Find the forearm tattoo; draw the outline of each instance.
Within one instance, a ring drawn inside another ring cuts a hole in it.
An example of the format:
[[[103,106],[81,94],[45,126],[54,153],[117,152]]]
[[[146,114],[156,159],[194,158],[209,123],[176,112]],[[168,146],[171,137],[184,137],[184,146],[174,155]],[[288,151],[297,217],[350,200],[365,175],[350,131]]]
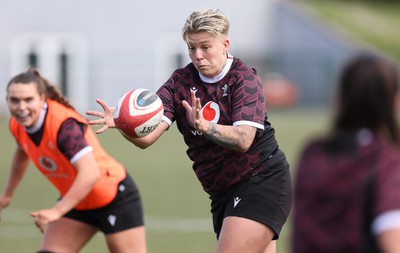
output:
[[[217,130],[215,124],[211,122],[209,122],[209,127],[208,131],[210,135],[212,135],[217,134]]]
[[[237,149],[237,143],[236,143],[234,138],[228,138],[230,137],[223,134],[224,133],[219,132],[215,123],[209,122],[209,127],[206,134],[206,137],[210,140],[224,147],[231,149]]]

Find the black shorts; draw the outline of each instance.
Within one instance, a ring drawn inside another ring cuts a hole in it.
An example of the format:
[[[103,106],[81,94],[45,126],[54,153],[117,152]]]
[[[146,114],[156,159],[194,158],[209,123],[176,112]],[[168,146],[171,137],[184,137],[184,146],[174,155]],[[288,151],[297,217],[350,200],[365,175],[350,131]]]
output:
[[[83,210],[78,210],[74,209],[64,215],[64,217],[79,221],[96,227],[105,234],[109,234],[144,225],[143,210],[141,199],[138,189],[132,178],[131,178],[128,173],[125,179],[119,183],[118,188],[119,189],[116,196],[112,202],[106,206],[97,209]]]
[[[211,208],[211,212],[213,216],[213,224],[215,233],[218,239],[222,226],[224,217],[233,216],[242,217],[262,223],[272,229],[275,233],[273,240],[278,239],[282,228],[289,214],[292,203],[292,189],[289,165],[287,161],[283,160],[277,164],[233,186],[224,194],[216,199],[212,197]]]

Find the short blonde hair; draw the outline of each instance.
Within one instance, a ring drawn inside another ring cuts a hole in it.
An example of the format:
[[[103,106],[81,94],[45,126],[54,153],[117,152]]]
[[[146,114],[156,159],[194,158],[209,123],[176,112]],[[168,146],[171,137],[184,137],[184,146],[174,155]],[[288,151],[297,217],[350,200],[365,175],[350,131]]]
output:
[[[225,14],[218,9],[216,10],[208,9],[204,9],[206,10],[191,12],[193,13],[189,16],[184,25],[182,31],[183,40],[188,44],[188,35],[191,34],[201,32],[207,32],[211,34],[216,37],[220,37],[223,35],[228,35],[230,25],[229,20]]]

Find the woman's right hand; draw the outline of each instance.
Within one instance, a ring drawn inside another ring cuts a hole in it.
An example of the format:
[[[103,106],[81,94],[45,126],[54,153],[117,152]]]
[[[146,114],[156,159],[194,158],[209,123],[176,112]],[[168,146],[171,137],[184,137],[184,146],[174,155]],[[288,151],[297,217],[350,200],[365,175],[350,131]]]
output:
[[[104,125],[104,126],[96,131],[97,135],[105,131],[109,128],[115,128],[114,117],[114,113],[116,109],[116,107],[110,107],[103,101],[99,99],[96,99],[96,102],[103,108],[104,112],[94,111],[89,110],[85,113],[88,115],[99,117],[101,119],[89,120],[88,119],[88,124],[91,125]]]
[[[11,198],[10,197],[2,196],[0,198],[0,222],[1,220],[1,214],[2,210],[8,206],[11,200]]]

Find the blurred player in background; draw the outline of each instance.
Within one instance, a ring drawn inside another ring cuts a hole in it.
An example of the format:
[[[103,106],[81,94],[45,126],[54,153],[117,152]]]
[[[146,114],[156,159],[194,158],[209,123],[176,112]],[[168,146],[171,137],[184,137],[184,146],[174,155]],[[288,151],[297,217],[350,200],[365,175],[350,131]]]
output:
[[[327,136],[312,140],[307,144],[299,161],[296,178],[293,237],[293,253],[339,253],[400,252],[400,134],[396,115],[399,79],[397,64],[381,56],[363,52],[350,61],[344,68],[339,81],[336,110],[332,129]]]
[[[10,80],[7,87],[7,104],[11,114],[10,129],[18,144],[15,151],[10,173],[4,194],[0,198],[0,211],[9,204],[17,187],[26,171],[30,159],[39,170],[57,189],[60,193],[61,197],[54,207],[37,211],[31,213],[36,225],[44,235],[40,252],[78,252],[99,230],[103,232],[110,252],[129,252],[146,253],[145,232],[141,199],[136,185],[125,169],[123,165],[107,154],[100,144],[87,122],[47,80],[41,77],[38,71],[31,68],[27,72],[19,74]]]
[[[275,131],[267,119],[263,86],[256,71],[228,53],[230,42],[228,38],[229,20],[220,10],[206,10],[193,12],[186,21],[183,30],[183,38],[187,45],[191,62],[184,68],[176,70],[162,87],[157,92],[164,104],[164,115],[163,120],[154,132],[143,138],[124,137],[139,147],[145,148],[153,144],[171,125],[175,121],[188,147],[187,154],[193,162],[193,168],[205,191],[210,195],[214,229],[218,239],[216,252],[243,253],[276,252],[276,240],[288,216],[291,205],[291,183],[289,165],[275,138]],[[109,107],[101,100],[97,100],[105,112],[88,111],[87,114],[102,118],[90,121],[89,124],[106,124],[96,132],[100,133],[111,127],[115,127],[113,119],[114,107]]]

